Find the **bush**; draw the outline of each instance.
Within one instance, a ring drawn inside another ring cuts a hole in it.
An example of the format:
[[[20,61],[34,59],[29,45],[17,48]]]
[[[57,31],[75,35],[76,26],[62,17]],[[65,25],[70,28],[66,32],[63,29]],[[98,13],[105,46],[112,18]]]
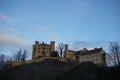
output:
[[[54,51],[50,53],[50,56],[53,57],[58,57],[59,56],[57,51]]]

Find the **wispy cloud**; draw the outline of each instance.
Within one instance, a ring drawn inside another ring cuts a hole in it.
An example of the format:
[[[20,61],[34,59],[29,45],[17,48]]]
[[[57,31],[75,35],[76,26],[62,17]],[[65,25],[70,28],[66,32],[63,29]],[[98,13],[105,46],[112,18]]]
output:
[[[109,47],[108,42],[109,44],[109,41],[103,40],[97,40],[95,41],[75,41],[71,44],[73,45],[70,45],[70,49],[74,50],[78,51],[76,50],[82,50],[80,49],[86,48],[90,50],[91,49],[98,48],[102,47],[104,50],[108,52]]]
[[[73,50],[77,51],[78,50],[82,50],[83,48],[92,49],[93,49],[90,42],[82,41],[74,41],[70,48]]]
[[[7,55],[12,56],[14,52],[15,52],[19,49],[21,49],[19,48],[30,50],[27,52],[31,53],[31,45],[32,45],[30,41],[24,39],[16,36],[14,35],[12,35],[0,34],[0,53],[3,54]]]
[[[12,19],[7,16],[0,13],[0,19],[4,21],[6,21],[12,23],[13,21],[13,19]]]
[[[5,15],[0,13],[0,28],[1,26],[0,33],[3,33],[4,34],[8,33],[12,34],[12,33],[16,34],[14,33],[18,32],[16,28],[15,30],[14,24],[15,24],[13,19]]]
[[[18,37],[17,36],[9,35],[0,34],[0,43],[4,43],[9,45],[18,46],[24,46],[28,45],[28,41]]]

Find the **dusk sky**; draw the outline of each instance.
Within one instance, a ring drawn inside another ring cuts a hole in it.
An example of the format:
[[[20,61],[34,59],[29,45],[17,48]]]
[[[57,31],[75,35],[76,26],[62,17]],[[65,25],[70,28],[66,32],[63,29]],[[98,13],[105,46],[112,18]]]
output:
[[[91,49],[89,48],[102,47],[106,49],[104,50],[107,50],[106,46],[108,46],[108,42],[111,41],[120,41],[120,0],[0,0],[0,54],[4,54],[10,56],[14,56],[12,55],[21,48],[23,49],[27,49],[28,51],[29,56],[31,55],[32,51],[32,43],[33,45],[35,40],[42,41],[47,42],[45,43],[50,43],[50,41],[55,41],[57,47],[57,44],[61,42],[67,44],[69,44],[69,48],[74,50],[78,50],[83,48],[85,47]]]

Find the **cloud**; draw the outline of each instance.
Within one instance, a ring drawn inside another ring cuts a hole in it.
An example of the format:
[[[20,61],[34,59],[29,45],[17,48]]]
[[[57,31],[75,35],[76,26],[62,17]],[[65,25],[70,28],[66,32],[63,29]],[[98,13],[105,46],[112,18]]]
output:
[[[13,19],[12,19],[5,15],[1,14],[0,15],[0,19],[5,20],[3,21],[11,22],[9,23],[13,22]]]
[[[86,48],[90,50],[91,49],[93,49],[92,44],[91,42],[87,41],[74,41],[72,45],[71,44],[70,49],[77,51],[78,50],[83,50],[81,49]]]
[[[70,45],[70,49],[75,50],[75,51],[80,50],[84,48],[87,48],[88,50],[96,48],[101,48],[101,47],[107,52],[109,52],[109,42],[111,41],[101,40],[98,40],[94,41],[75,41],[71,44],[73,45]]]
[[[16,36],[10,35],[0,34],[0,43],[4,43],[15,46],[23,46],[28,45],[28,42],[27,41]]]
[[[10,18],[7,16],[0,13],[0,24],[1,30],[0,28],[0,33],[11,33],[15,34],[15,33],[19,31],[14,27],[12,27],[16,24],[14,23],[15,21],[11,18]]]
[[[31,53],[31,45],[32,45],[30,41],[24,39],[13,35],[8,35],[0,34],[0,53],[3,54],[10,56],[11,56],[17,51],[21,48],[24,49],[28,50],[29,53]]]

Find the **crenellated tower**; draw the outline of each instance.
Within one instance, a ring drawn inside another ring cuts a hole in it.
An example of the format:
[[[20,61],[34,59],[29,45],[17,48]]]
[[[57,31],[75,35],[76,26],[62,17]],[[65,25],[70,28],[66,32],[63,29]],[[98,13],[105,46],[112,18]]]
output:
[[[68,53],[68,44],[65,44],[65,46],[64,57],[67,57]]]
[[[55,42],[53,41],[50,42],[51,50],[51,51],[55,51]]]
[[[55,51],[55,42],[53,41],[50,42],[50,44],[47,44],[43,42],[41,44],[39,41],[35,41],[35,44],[33,44],[33,50],[32,55],[32,59],[34,59],[42,57],[50,57],[50,53],[54,51]]]

